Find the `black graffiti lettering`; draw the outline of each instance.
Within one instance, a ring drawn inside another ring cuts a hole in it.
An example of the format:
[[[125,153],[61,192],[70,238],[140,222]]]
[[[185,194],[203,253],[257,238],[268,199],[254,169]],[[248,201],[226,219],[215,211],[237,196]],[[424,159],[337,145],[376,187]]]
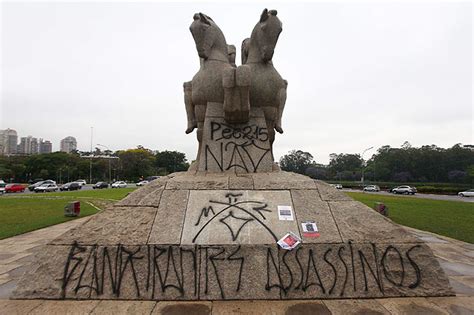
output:
[[[234,255],[238,253],[240,251],[241,247],[240,244],[235,251],[229,255],[227,259],[230,261],[240,261],[240,266],[239,270],[238,281],[236,291],[239,291],[240,289],[242,277],[243,268],[244,262],[245,260],[243,256],[238,257],[234,257]]]
[[[317,286],[321,288],[323,295],[326,292],[318,271],[317,266],[314,260],[313,254],[313,250],[311,249],[309,250],[307,267],[305,279],[305,284],[303,288],[303,291],[307,291],[307,289],[313,285]],[[310,276],[310,270],[313,270],[316,276],[317,280],[317,282],[312,282],[308,284]]]
[[[221,125],[219,123],[212,121],[211,122],[211,140],[216,140],[213,138],[215,138],[214,134],[221,128]]]
[[[105,268],[108,267],[109,273],[109,277],[111,285],[112,293],[118,297],[118,271],[119,273],[118,264],[121,247],[117,246],[115,253],[115,258],[113,268],[109,253],[109,249],[107,247],[103,247],[102,252],[102,258],[101,281],[101,289],[100,294],[103,294],[103,289],[104,291],[105,284],[104,280],[106,272],[105,273]],[[107,265],[105,264],[107,260]]]
[[[295,257],[298,265],[299,266],[300,274],[300,282],[295,287],[297,290],[302,288],[302,286],[304,278],[304,270],[301,262],[298,255],[299,253],[302,249],[302,247],[298,247],[295,253]]]
[[[199,217],[198,218],[197,223],[196,221],[195,226],[198,226],[200,224],[201,218],[202,216],[206,217],[206,219],[211,211],[214,216],[215,214],[215,213],[212,207],[213,206],[209,206],[208,208],[204,207],[201,211],[201,213]]]
[[[237,139],[235,140],[242,139],[249,140],[268,141],[268,133],[266,127],[261,127],[255,124],[247,125],[242,128],[212,121],[211,122],[211,133],[210,138],[214,141],[219,141],[223,139]]]
[[[218,161],[218,159],[211,150],[208,144],[205,147],[205,169],[206,171],[209,169],[208,166],[209,158],[208,154],[209,154],[213,157],[212,158],[219,168],[221,172],[222,171],[223,171],[224,160],[224,156],[223,143],[220,143],[220,151],[219,149],[220,154],[220,158]]]
[[[223,288],[220,280],[218,271],[216,266],[216,262],[214,261],[221,261],[226,259],[223,257],[218,257],[221,255],[225,252],[225,248],[221,247],[219,247],[220,252],[217,253],[209,256],[209,260],[210,260],[214,270],[216,279],[221,295],[222,299],[225,299],[225,296]]]
[[[362,268],[362,273],[364,278],[365,288],[366,293],[368,290],[368,282],[366,270],[365,266],[367,265],[367,268],[374,279],[377,285],[377,286],[382,293],[384,292],[381,279],[379,274],[378,263],[375,246],[372,244],[373,246],[374,264],[375,265],[374,270],[371,266],[363,252],[360,250],[358,250],[360,261]]]
[[[155,246],[154,263],[160,284],[162,293],[165,293],[167,289],[176,289],[181,295],[185,295],[184,294],[183,282],[178,271],[174,253],[173,252],[173,246],[169,246],[166,248],[162,248]],[[158,260],[164,253],[167,253],[166,264],[166,268],[163,276],[163,270],[161,270]],[[176,278],[176,283],[168,283],[170,276],[170,270]],[[155,271],[153,274],[153,280],[155,275]],[[156,250],[160,253],[156,254]]]
[[[333,264],[327,259],[327,255],[333,250],[330,248],[328,248],[325,253],[323,258],[326,263],[329,264],[333,271],[334,275],[334,280],[332,285],[328,293],[331,295],[336,285],[337,279],[337,270]]]
[[[135,256],[140,252],[141,248],[139,247],[135,250],[129,250],[123,246],[122,247],[121,246],[122,250],[127,256],[126,257],[125,264],[121,270],[119,279],[118,288],[119,293],[120,291],[123,277],[127,268],[129,265],[132,272],[132,276],[134,281],[135,287],[137,294],[138,297],[140,297],[140,291],[138,282],[137,275],[134,264],[134,261],[143,259],[143,256]]]
[[[413,259],[410,256],[411,251],[415,249],[416,248],[421,247],[420,245],[416,245],[412,247],[406,252],[406,255],[410,263],[414,269],[415,271],[416,278],[415,282],[414,282],[408,286],[411,289],[417,288],[421,281],[421,273],[420,269]]]
[[[271,148],[262,147],[262,145],[258,144],[255,139],[250,140],[241,140],[238,142],[230,140],[225,143],[221,142],[211,148],[209,144],[204,145],[204,156],[205,170],[209,170],[209,166],[212,162],[216,164],[220,171],[229,170],[236,168],[241,169],[248,173],[253,172],[257,172],[263,159],[268,155],[271,155]],[[235,138],[240,138],[240,134]]]
[[[70,247],[63,271],[61,289],[61,298],[70,298],[69,294],[79,298],[101,296],[106,292],[108,299],[111,294],[117,298],[123,296],[122,287],[132,288],[132,292],[127,290],[127,299],[130,293],[140,299],[155,298],[157,294],[177,293],[182,297],[197,299],[210,294],[224,299],[241,297],[238,293],[246,295],[257,290],[269,292],[276,287],[283,297],[295,292],[303,298],[311,298],[327,295],[345,297],[349,279],[363,281],[365,285],[360,285],[358,294],[376,291],[385,295],[384,284],[398,288],[417,289],[422,281],[422,272],[414,254],[421,245],[415,245],[406,250],[394,245],[386,245],[383,254],[378,252],[374,243],[370,251],[368,247],[356,248],[351,242],[343,245],[310,245],[302,244],[297,250],[287,251],[271,246],[252,248],[251,253],[240,245],[212,246],[147,245],[139,246],[126,246],[119,244],[112,247],[94,245],[84,246],[74,242]],[[262,257],[262,264],[266,265],[266,280],[264,274],[260,283],[254,281],[260,278],[253,276],[250,284],[246,271],[257,272],[258,267],[252,265],[255,259],[246,260],[249,254],[255,257]],[[230,204],[238,208],[243,205],[239,199],[242,194],[230,193],[226,195],[226,208]],[[353,257],[359,257],[354,260],[351,277],[349,266]],[[252,218],[256,221],[259,215],[255,214]],[[317,249],[324,248],[320,256]],[[400,294],[407,294],[403,289]]]
[[[188,253],[191,255],[193,272],[194,276],[194,295],[196,296],[198,292],[198,283],[197,262],[197,256],[196,252],[197,250],[195,246],[193,249],[184,249],[180,247],[180,260],[181,278],[183,281],[183,293],[184,291],[184,278],[185,280],[184,274],[183,259],[184,253]]]
[[[76,242],[74,242],[69,252],[66,262],[63,274],[61,292],[61,298],[65,298],[66,293],[66,289],[69,282],[77,267],[82,263],[83,259],[84,258],[78,257],[75,256],[86,251],[86,247],[82,247]],[[71,261],[75,261],[74,266],[70,269],[72,270],[68,269],[70,268]]]
[[[342,256],[342,251],[346,248],[343,246],[341,246],[338,251],[338,256],[339,258],[342,262],[344,266],[345,270],[345,274],[343,286],[340,295],[342,297],[344,295],[345,289],[347,283],[348,277],[348,270],[347,265]]]
[[[267,281],[265,286],[265,290],[269,291],[273,288],[278,288],[281,290],[283,290],[282,280],[279,268],[276,263],[271,248],[267,248],[266,268],[267,274]],[[278,284],[271,284],[270,280],[271,276],[271,272],[270,269],[273,265],[273,269],[276,273],[278,278]]]
[[[229,170],[234,167],[244,169],[248,174],[249,170],[240,151],[243,150],[243,146],[239,145],[234,142],[228,142],[225,147],[226,152],[228,149],[229,145],[233,145],[233,149],[231,155],[229,159],[229,163],[227,167],[224,169]],[[250,158],[251,160],[251,155]]]
[[[269,227],[252,212],[257,212],[264,220],[266,219],[262,212],[271,212],[271,210],[267,209],[267,204],[260,201],[238,201],[238,197],[242,196],[242,194],[227,193],[224,197],[228,199],[227,203],[223,201],[210,200],[209,203],[219,206],[225,206],[222,209],[216,212],[212,209],[213,215],[199,230],[195,235],[192,241],[194,244],[203,230],[209,227],[211,223],[215,220],[227,226],[233,241],[237,240],[240,233],[246,224],[255,221],[268,231],[274,239],[276,241],[278,241],[277,237]],[[228,222],[233,221],[238,227],[237,229],[233,228],[234,224],[229,224]],[[203,215],[204,210],[209,208],[203,208],[200,215]],[[224,217],[222,217],[224,214],[228,214]],[[239,212],[239,216],[235,214]],[[200,218],[197,222],[200,223]],[[221,217],[220,219],[216,218]]]
[[[385,277],[389,282],[399,287],[401,287],[403,284],[404,279],[405,275],[405,271],[403,259],[402,255],[398,249],[391,245],[386,248],[386,249],[382,257],[381,262],[381,263]],[[398,255],[401,269],[401,273],[400,280],[399,283],[392,279],[392,277],[386,265],[386,258],[387,258],[390,251],[393,251]]]
[[[287,270],[288,271],[290,280],[288,285],[287,286],[283,286],[283,291],[286,296],[293,283],[293,274],[286,260],[287,255],[290,253],[289,251],[285,250],[285,253],[284,253],[282,258],[283,264]]]
[[[85,288],[85,289],[89,289],[89,297],[90,295],[90,290],[92,289],[90,285],[82,285],[81,286],[84,275],[89,264],[90,259],[96,249],[96,245],[94,245],[88,255],[86,261],[80,274],[79,279],[76,286],[74,290],[75,294],[77,294],[79,290]]]
[[[355,266],[354,261],[354,256],[352,242],[350,239],[348,243],[349,244],[351,256],[352,271],[353,281],[353,291],[355,292],[357,291],[356,282]]]

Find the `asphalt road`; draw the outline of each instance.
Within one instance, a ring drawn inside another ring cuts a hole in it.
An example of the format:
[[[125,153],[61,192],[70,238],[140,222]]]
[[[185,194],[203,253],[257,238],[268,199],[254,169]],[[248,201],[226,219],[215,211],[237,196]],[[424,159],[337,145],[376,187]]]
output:
[[[419,198],[439,200],[452,201],[457,201],[474,203],[474,197],[461,197],[454,195],[444,195],[426,194],[422,194],[418,193],[414,195],[405,195],[399,194],[394,196],[399,196],[409,198]],[[378,192],[363,192],[368,194],[391,195],[395,195],[385,191]],[[34,192],[30,192],[27,188],[24,193],[6,194],[3,195],[17,195],[34,194]],[[92,185],[84,185],[81,190],[93,190]],[[343,189],[341,191],[348,192],[362,192],[361,190]],[[127,188],[136,187],[136,184],[128,184]],[[112,188],[107,188],[110,189]]]
[[[4,195],[13,196],[18,195],[22,195],[35,194],[35,192],[34,191],[30,191],[27,189],[26,188],[24,192],[13,193],[3,194]],[[81,191],[86,190],[93,190],[92,185],[84,185],[83,187],[82,185]],[[127,188],[136,187],[138,187],[134,184],[129,184],[128,183]],[[61,193],[59,192],[62,192],[58,190],[57,192]],[[110,187],[107,189],[111,189]],[[120,189],[119,187],[118,189]],[[1,197],[1,193],[0,195]]]
[[[424,194],[418,193],[414,195],[410,195],[394,194],[384,191],[379,191],[381,192],[363,192],[364,193],[368,194],[389,195],[404,197],[409,198],[416,198],[431,199],[436,200],[455,201],[468,202],[473,203],[474,201],[474,197],[462,197],[455,195],[444,195],[428,194]],[[362,192],[362,190],[342,189],[342,191],[347,192]]]

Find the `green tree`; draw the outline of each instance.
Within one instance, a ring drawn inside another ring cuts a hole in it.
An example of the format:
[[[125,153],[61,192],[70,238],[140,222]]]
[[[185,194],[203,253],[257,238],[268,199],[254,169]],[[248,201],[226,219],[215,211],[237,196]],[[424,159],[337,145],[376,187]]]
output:
[[[135,149],[131,149],[122,151],[117,151],[116,153],[119,158],[119,168],[120,176],[122,179],[135,181],[155,174],[156,170],[154,166],[155,159],[153,154],[151,150],[139,146]]]
[[[305,174],[307,168],[311,166],[315,166],[315,162],[312,155],[310,153],[299,150],[292,150],[287,154],[283,156],[280,160],[280,166],[282,170],[293,172],[301,174]]]
[[[161,173],[171,173],[179,171],[186,171],[189,167],[185,154],[177,151],[158,151],[155,155],[155,165]]]

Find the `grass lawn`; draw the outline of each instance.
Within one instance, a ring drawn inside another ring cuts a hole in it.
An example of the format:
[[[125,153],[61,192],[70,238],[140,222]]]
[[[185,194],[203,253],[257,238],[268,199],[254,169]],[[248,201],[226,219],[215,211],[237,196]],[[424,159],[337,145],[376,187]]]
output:
[[[356,200],[361,202],[372,208],[375,202],[383,202],[389,209],[389,217],[394,221],[400,224],[422,230],[428,231],[470,243],[474,243],[474,204],[466,202],[433,200],[417,198],[388,196],[366,193],[348,192],[347,194]]]
[[[115,188],[113,189],[106,189],[86,190],[72,191],[53,193],[42,194],[40,193],[34,195],[39,197],[43,195],[48,196],[61,196],[59,197],[67,196],[78,197],[82,198],[103,199],[121,200],[129,193],[137,188]]]
[[[79,191],[54,193],[2,196],[0,199],[0,239],[2,239],[71,220],[76,219],[73,217],[64,217],[64,207],[68,202],[77,200],[81,202],[81,212],[79,218],[97,213],[98,210],[86,202],[90,202],[99,207],[106,204],[123,198],[136,188],[123,188],[119,189],[110,189]]]

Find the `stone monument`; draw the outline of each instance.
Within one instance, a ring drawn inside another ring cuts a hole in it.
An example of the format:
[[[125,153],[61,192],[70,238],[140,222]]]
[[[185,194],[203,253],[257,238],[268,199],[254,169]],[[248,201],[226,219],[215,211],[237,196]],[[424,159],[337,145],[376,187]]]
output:
[[[133,192],[112,207],[97,214],[80,226],[49,243],[37,257],[33,269],[24,275],[15,292],[16,299],[98,299],[157,300],[332,299],[454,295],[447,278],[428,246],[393,222],[323,182],[301,175],[282,171],[275,165],[272,150],[276,131],[282,133],[282,115],[285,104],[287,83],[274,68],[272,58],[282,26],[276,11],[264,9],[251,35],[242,45],[242,66],[235,66],[235,51],[229,47],[221,30],[209,16],[201,13],[195,14],[190,27],[202,65],[191,81],[184,84],[184,96],[188,123],[186,133],[197,129],[198,149],[197,159],[187,172],[176,173],[160,178]]]

